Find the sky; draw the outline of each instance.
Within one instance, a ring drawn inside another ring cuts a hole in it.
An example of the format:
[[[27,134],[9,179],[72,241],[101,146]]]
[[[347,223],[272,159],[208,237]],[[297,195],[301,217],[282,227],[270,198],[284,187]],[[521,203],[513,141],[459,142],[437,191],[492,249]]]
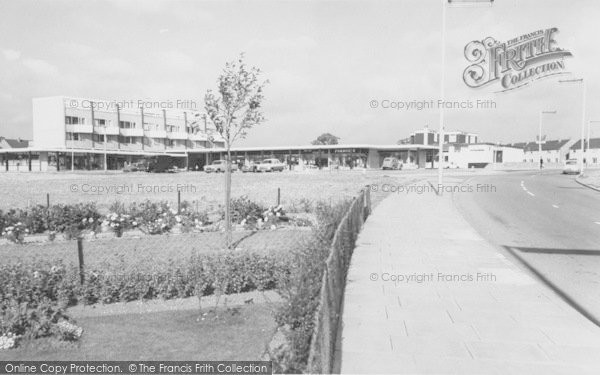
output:
[[[478,133],[483,141],[507,143],[534,140],[538,132],[540,110],[557,110],[556,114],[543,117],[543,133],[552,139],[581,136],[583,93],[581,84],[560,84],[559,79],[584,78],[586,90],[585,120],[600,120],[598,102],[600,91],[600,43],[596,40],[600,35],[600,3],[596,0],[495,0],[493,6],[446,7],[445,43],[442,43],[442,0],[348,1],[176,1],[150,0],[134,1],[59,1],[0,0],[0,136],[32,139],[32,98],[59,95],[122,101],[189,101],[202,108],[206,89],[216,89],[216,80],[225,63],[244,52],[247,64],[259,67],[268,81],[263,108],[268,121],[252,129],[237,146],[279,146],[308,144],[323,132],[333,133],[345,144],[391,144],[426,126],[438,129],[440,113],[437,107],[418,110],[382,108],[384,103],[440,100],[443,74],[445,100],[460,102],[493,101],[495,108],[448,109],[444,111],[445,129]],[[467,43],[491,36],[503,42],[537,30],[557,27],[556,45],[573,53],[564,63],[569,75],[539,80],[523,88],[500,93],[498,84],[474,89],[465,85],[462,76],[469,63],[463,55]],[[592,136],[600,136],[600,122],[592,123]],[[442,65],[442,44],[446,50]]]

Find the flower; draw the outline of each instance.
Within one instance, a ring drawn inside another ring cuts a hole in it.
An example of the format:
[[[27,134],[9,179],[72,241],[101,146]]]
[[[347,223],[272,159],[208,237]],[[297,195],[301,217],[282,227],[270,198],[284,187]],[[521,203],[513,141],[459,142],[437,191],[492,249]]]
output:
[[[0,350],[3,350],[10,349],[16,346],[16,341],[19,337],[10,332],[9,332],[1,336],[0,336]]]

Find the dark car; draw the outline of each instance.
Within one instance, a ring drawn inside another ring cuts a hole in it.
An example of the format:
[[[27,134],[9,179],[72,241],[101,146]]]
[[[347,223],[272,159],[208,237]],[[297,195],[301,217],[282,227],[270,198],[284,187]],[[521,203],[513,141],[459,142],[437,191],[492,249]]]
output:
[[[163,173],[170,172],[174,164],[172,156],[163,155],[153,157],[148,166],[148,172]]]

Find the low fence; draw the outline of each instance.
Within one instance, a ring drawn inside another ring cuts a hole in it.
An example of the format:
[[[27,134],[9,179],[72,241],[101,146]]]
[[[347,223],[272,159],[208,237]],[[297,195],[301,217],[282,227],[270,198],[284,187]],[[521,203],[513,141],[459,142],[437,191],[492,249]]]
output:
[[[315,318],[315,327],[312,337],[307,370],[311,373],[331,373],[333,369],[337,335],[347,272],[357,236],[371,210],[370,186],[366,186],[352,202],[348,211],[337,228],[332,242],[330,254],[326,261],[326,265],[322,280],[319,305]]]

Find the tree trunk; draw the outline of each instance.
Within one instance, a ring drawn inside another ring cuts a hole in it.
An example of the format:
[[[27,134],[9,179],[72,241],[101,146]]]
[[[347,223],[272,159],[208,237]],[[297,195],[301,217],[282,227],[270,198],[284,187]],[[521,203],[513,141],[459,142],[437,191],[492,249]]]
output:
[[[231,249],[232,239],[231,212],[231,154],[229,146],[227,150],[226,161],[225,186],[225,244],[227,249]]]

